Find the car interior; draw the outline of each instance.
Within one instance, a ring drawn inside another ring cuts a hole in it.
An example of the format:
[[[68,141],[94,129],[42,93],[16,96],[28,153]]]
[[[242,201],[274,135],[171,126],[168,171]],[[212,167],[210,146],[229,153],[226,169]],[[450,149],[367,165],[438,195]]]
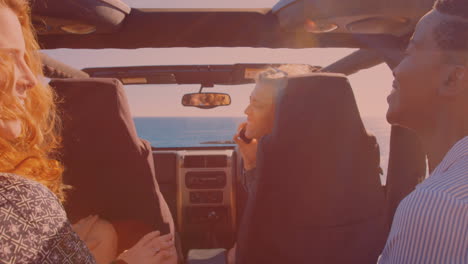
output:
[[[365,131],[347,76],[383,63],[391,69],[397,65],[419,18],[431,8],[433,0],[406,1],[362,0],[281,0],[270,9],[175,9],[131,8],[121,0],[35,0],[32,7],[33,21],[42,49],[123,49],[185,47],[252,47],[297,49],[343,47],[359,49],[329,65],[314,66],[321,72],[290,79],[278,102],[274,131],[261,142],[259,169],[264,181],[257,193],[257,208],[245,208],[245,194],[241,186],[241,158],[235,146],[219,146],[158,148],[139,138],[129,108],[123,85],[164,84],[198,84],[201,90],[219,84],[228,85],[253,84],[257,73],[268,67],[277,67],[281,64],[167,65],[155,65],[75,69],[42,53],[44,72],[58,95],[64,124],[62,160],[67,168],[63,180],[74,187],[65,206],[71,221],[92,214],[98,214],[115,224],[119,237],[119,249],[126,249],[147,232],[156,228],[165,233],[177,233],[181,254],[194,263],[205,257],[188,252],[193,249],[231,248],[238,237],[241,250],[254,260],[261,250],[255,251],[255,244],[273,230],[282,229],[286,240],[287,234],[299,229],[306,230],[298,243],[289,248],[299,257],[306,252],[319,260],[332,256],[337,251],[360,251],[353,263],[369,263],[369,259],[378,259],[374,252],[381,252],[397,206],[426,173],[426,160],[419,141],[411,131],[394,125],[391,132],[389,165],[386,186],[380,186],[379,148],[374,138]],[[356,232],[354,241],[339,241],[332,250],[311,237],[337,237],[344,232]],[[337,128],[347,135],[344,139],[327,132]],[[305,193],[315,195],[308,202],[297,203]],[[264,210],[273,204],[279,208],[271,216]],[[366,245],[367,251],[353,247],[359,240]],[[293,142],[302,148],[290,150],[285,146]],[[272,191],[277,185],[288,186],[280,192]],[[245,222],[242,216],[246,213],[254,220]],[[335,254],[336,263],[348,263]],[[291,131],[300,132],[301,136],[291,136]],[[319,251],[307,251],[311,244]],[[199,104],[199,108],[217,107]],[[341,146],[347,146],[345,151],[337,151]],[[240,224],[245,228],[238,234]],[[303,186],[314,187],[306,191]],[[340,192],[326,191],[332,188]],[[265,243],[276,243],[274,239]]]

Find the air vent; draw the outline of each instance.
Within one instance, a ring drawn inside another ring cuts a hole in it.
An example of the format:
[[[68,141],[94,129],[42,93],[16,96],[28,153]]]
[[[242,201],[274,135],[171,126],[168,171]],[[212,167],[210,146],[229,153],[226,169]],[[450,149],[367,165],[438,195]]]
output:
[[[220,168],[227,167],[227,156],[225,155],[192,155],[190,156],[185,156],[184,159],[184,167],[187,168]]]

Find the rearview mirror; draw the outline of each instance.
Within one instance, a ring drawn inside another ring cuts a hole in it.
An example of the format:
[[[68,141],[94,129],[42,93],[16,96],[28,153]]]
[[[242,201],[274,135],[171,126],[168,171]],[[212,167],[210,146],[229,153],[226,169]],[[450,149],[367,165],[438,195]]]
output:
[[[189,106],[196,107],[204,109],[208,109],[220,106],[226,106],[231,104],[231,99],[228,94],[218,93],[193,93],[189,94],[185,94],[182,99],[182,106]]]

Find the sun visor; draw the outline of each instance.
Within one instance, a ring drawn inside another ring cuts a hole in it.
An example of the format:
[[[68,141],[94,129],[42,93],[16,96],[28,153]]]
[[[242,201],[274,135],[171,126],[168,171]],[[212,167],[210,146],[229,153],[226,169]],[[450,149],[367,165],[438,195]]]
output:
[[[35,0],[32,5],[32,16],[33,24],[39,35],[54,34],[76,34],[109,33],[117,31],[124,20],[131,10],[131,8],[123,2],[119,0],[81,0],[77,1],[67,0]]]
[[[319,34],[328,33],[378,34],[389,34],[397,37],[402,36],[413,30],[415,25],[422,15],[423,15],[431,9],[434,1],[430,0],[410,1],[406,0],[394,0],[390,3],[385,0],[281,0],[274,6],[273,11],[278,18],[282,27],[289,31],[299,31]]]

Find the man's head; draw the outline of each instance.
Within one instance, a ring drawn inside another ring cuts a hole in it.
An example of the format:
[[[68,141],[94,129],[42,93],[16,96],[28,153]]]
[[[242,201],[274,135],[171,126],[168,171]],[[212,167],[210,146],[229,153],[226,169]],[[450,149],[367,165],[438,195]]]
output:
[[[386,119],[391,123],[400,125],[418,130],[424,130],[430,127],[433,119],[442,108],[449,108],[456,111],[466,111],[466,101],[468,94],[468,1],[464,0],[437,0],[433,10],[424,16],[418,23],[414,34],[407,49],[405,57],[393,72],[395,78],[392,92],[388,98],[389,108]]]
[[[247,118],[246,136],[249,138],[254,138],[258,139],[271,132],[273,126],[276,98],[280,90],[287,86],[287,77],[306,74],[318,71],[319,68],[306,65],[284,65],[277,68],[270,68],[262,72],[257,76],[256,87],[252,92],[250,98],[250,102],[245,111]]]

